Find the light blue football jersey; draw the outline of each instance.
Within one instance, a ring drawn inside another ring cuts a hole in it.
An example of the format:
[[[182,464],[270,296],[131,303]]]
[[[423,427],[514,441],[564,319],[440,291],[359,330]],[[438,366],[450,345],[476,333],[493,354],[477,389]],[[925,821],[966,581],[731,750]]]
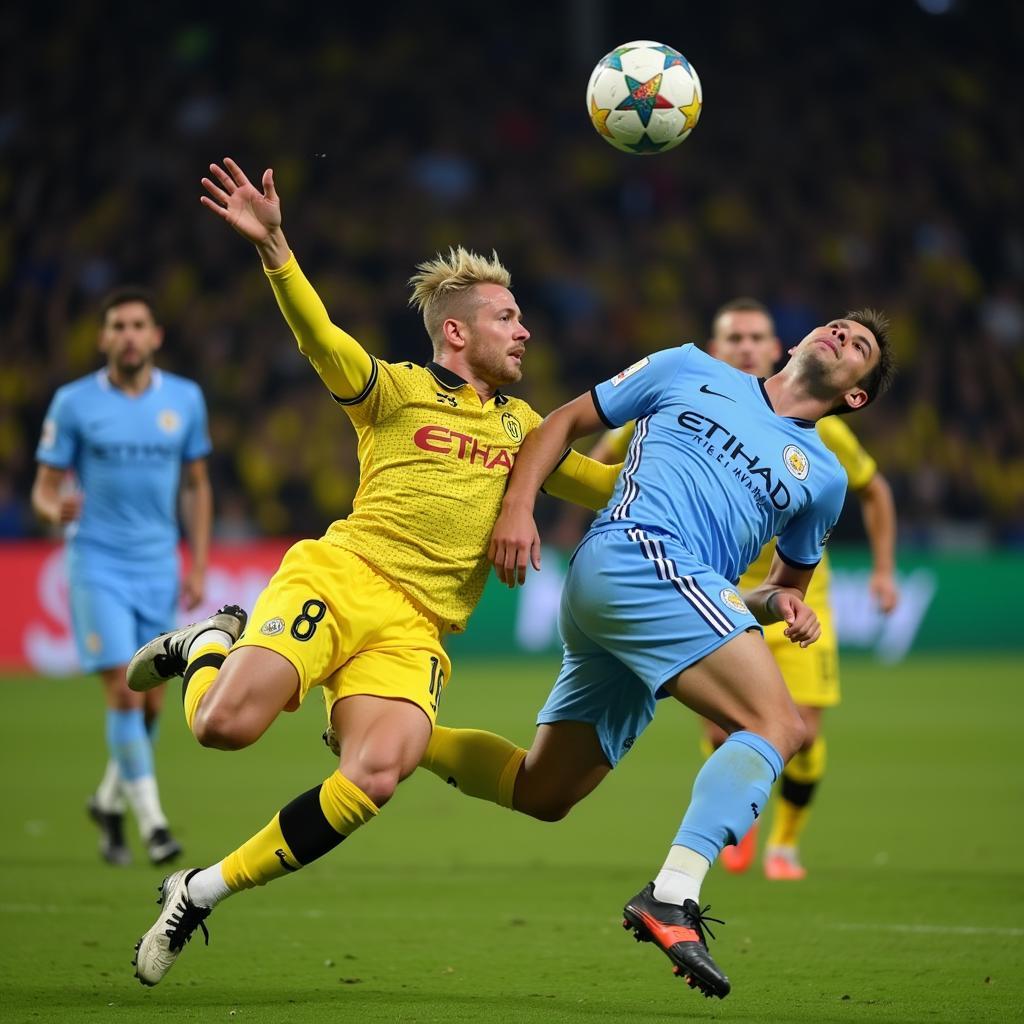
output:
[[[807,568],[816,564],[843,506],[847,476],[833,454],[821,441],[812,422],[775,414],[762,382],[688,344],[648,356],[591,391],[601,418],[613,428],[635,418],[636,429],[611,500],[594,521],[591,532],[635,527],[662,531],[675,538],[704,563],[735,583],[771,537],[778,537],[777,552],[787,563]]]
[[[208,455],[211,451],[205,403],[199,386],[191,380],[154,369],[150,386],[141,396],[131,396],[112,385],[105,369],[58,388],[49,407],[36,453],[37,461],[60,469],[73,469],[84,497],[80,519],[67,528],[66,539],[72,552],[88,553],[131,564],[174,557],[179,536],[176,506],[182,464]]]

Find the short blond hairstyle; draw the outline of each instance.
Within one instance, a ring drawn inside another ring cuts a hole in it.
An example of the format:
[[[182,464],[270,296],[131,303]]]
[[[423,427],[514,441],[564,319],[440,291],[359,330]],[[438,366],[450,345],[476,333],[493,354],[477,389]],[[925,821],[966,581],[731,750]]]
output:
[[[490,259],[461,246],[449,248],[447,255],[439,253],[433,258],[417,265],[417,272],[408,280],[413,290],[408,303],[421,311],[426,329],[434,345],[435,351],[439,350],[443,340],[441,326],[448,317],[454,315],[467,315],[469,311],[463,303],[470,289],[476,284],[493,283],[508,288],[511,284],[511,276],[493,249]]]

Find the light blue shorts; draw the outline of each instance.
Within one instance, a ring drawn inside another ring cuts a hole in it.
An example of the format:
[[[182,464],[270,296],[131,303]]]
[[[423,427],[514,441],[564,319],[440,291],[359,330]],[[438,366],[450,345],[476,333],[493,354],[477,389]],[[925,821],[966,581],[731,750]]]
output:
[[[687,668],[748,629],[761,629],[731,584],[683,548],[677,540],[654,531],[634,529],[599,532],[586,538],[573,556],[562,595],[559,624],[564,649],[562,667],[551,694],[537,717],[538,725],[567,720],[593,723],[609,763],[614,767],[652,720],[662,686]]]
[[[177,559],[126,569],[125,565],[90,553],[68,551],[70,609],[76,643],[83,672],[93,672],[126,664],[139,647],[157,635],[175,628],[179,583],[179,564]]]

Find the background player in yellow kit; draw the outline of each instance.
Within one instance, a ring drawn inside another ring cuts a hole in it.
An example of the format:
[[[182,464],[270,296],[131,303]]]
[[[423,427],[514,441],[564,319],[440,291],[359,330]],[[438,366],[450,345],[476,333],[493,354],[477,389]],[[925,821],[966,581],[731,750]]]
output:
[[[157,638],[138,651],[128,670],[129,684],[143,690],[183,674],[185,712],[190,727],[202,745],[234,750],[255,742],[282,710],[295,710],[312,687],[322,687],[330,722],[342,745],[338,770],[284,807],[262,830],[215,865],[171,874],[161,885],[162,912],[137,947],[136,974],[145,985],[159,982],[215,904],[229,895],[292,873],[331,850],[374,816],[423,756],[451,669],[442,636],[463,629],[482,591],[489,567],[486,550],[515,454],[541,416],[500,389],[519,380],[528,333],[497,254],[486,258],[459,248],[418,267],[411,302],[422,311],[435,359],[425,366],[379,361],[331,321],[286,243],[271,170],[264,172],[261,192],[231,159],[212,166],[202,203],[256,246],[277,300],[300,346],[357,430],[360,481],[350,517],[333,523],[323,538],[296,543],[256,603],[247,633],[245,611],[230,605],[205,621]],[[601,507],[611,494],[617,470],[569,452],[548,482],[548,492]]]
[[[826,743],[821,731],[823,710],[839,703],[838,643],[829,602],[829,560],[824,556],[813,576],[804,600],[816,612],[821,626],[821,638],[807,649],[791,642],[784,634],[784,622],[764,627],[765,637],[808,731],[803,748],[786,764],[776,796],[772,825],[763,856],[764,873],[772,880],[800,880],[807,874],[799,859],[799,841],[808,818],[811,800],[826,768]],[[872,457],[862,448],[851,430],[839,416],[829,416],[817,421],[817,432],[846,470],[849,487],[861,503],[865,528],[872,553],[871,592],[883,613],[891,612],[899,597],[894,576],[896,517],[891,491]],[[732,366],[759,377],[770,377],[783,352],[768,309],[755,299],[739,298],[721,306],[714,318],[707,352]],[[621,463],[633,433],[632,423],[603,435],[590,455],[604,462]],[[737,845],[724,847],[720,859],[728,871],[743,872],[750,866],[756,851],[758,829],[756,824]],[[738,583],[741,591],[752,589],[765,580],[774,552],[774,542],[766,546]],[[715,723],[705,720],[703,746],[707,756],[725,741],[727,735]]]

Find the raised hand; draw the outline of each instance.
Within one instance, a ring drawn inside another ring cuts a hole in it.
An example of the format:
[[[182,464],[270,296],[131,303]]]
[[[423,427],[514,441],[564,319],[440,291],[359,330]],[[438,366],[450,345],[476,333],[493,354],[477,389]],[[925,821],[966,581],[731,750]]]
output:
[[[253,185],[238,165],[231,158],[225,157],[223,165],[211,164],[210,171],[214,179],[202,177],[202,184],[210,195],[199,197],[202,204],[219,216],[244,237],[258,246],[271,242],[280,231],[282,218],[279,199],[274,186],[272,169],[267,169],[262,176],[262,191]]]

